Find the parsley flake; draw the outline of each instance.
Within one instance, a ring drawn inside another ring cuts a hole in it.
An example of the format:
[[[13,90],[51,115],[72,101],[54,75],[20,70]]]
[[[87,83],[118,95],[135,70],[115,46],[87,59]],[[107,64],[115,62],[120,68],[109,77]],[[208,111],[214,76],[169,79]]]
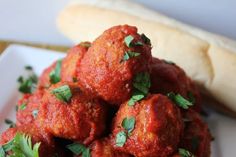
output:
[[[134,90],[133,88],[133,93],[131,98],[128,102],[129,107],[130,106],[132,106],[136,103],[134,102],[137,102],[141,100],[148,94],[149,90],[149,89],[151,86],[150,76],[149,73],[145,72],[143,73],[139,73],[134,77],[133,84]]]
[[[61,68],[62,60],[58,60],[56,63],[56,64],[55,68],[51,71],[49,75],[50,79],[50,81],[53,85],[54,84],[58,83],[61,79],[60,75],[61,73]]]
[[[21,76],[18,78],[18,81],[20,85],[19,86],[18,90],[23,93],[33,93],[36,87],[38,80],[37,76],[33,73],[33,75],[32,73],[29,77],[25,79]]]
[[[69,102],[72,96],[72,94],[69,86],[68,85],[64,85],[62,86],[54,89],[50,92],[53,94],[60,100],[65,102]]]
[[[18,107],[18,110],[22,110],[26,109],[26,105],[28,104],[24,103],[22,104]]]
[[[129,35],[125,37],[124,41],[127,47],[132,47],[132,42],[134,39],[134,37],[130,35]]]
[[[135,124],[135,118],[133,117],[127,118],[127,117],[123,119],[122,123],[122,127],[128,131],[128,133],[131,133],[133,131]]]
[[[151,41],[145,34],[141,34],[141,38],[144,42],[146,44],[151,45]]]
[[[171,92],[166,95],[176,104],[180,107],[184,109],[187,109],[191,106],[193,106],[193,103],[192,103],[183,97],[179,94],[176,94],[172,92]]]
[[[182,157],[195,157],[192,153],[185,149],[181,148],[179,148],[179,155]]]
[[[16,125],[13,121],[9,119],[5,119],[5,123],[10,126],[8,127],[10,128],[14,128]]]
[[[121,147],[123,147],[127,139],[127,136],[125,132],[124,131],[120,131],[116,136],[116,146]]]
[[[17,133],[13,139],[9,142],[2,146],[2,148],[0,150],[0,155],[5,154],[9,151],[11,151],[11,157],[39,157],[39,151],[40,143],[32,144],[31,137],[27,135],[23,134]],[[4,153],[2,152],[3,150],[4,152]]]
[[[25,68],[27,70],[31,70],[29,71],[33,70],[32,66],[28,65],[26,65]]]
[[[135,90],[132,95],[132,96],[128,102],[129,107],[130,106],[132,106],[136,103],[134,102],[137,102],[143,99],[145,96],[143,93],[137,90]]]
[[[34,118],[36,118],[38,114],[38,110],[36,109],[32,111],[32,114]]]
[[[164,60],[163,59],[164,63],[172,65],[174,65],[176,64],[172,61],[168,60]]]
[[[83,145],[79,143],[73,143],[71,144],[66,146],[67,150],[68,149],[76,155],[78,155],[82,154],[82,157],[90,157],[90,152],[89,148],[87,148]]]
[[[130,59],[131,58],[137,57],[141,54],[137,52],[128,51],[126,52],[125,52],[124,56],[122,60],[122,61],[126,61]]]

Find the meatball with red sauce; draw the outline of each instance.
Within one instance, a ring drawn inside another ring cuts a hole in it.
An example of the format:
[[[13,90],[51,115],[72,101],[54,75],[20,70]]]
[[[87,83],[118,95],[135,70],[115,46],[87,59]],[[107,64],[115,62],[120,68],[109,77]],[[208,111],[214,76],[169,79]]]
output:
[[[174,63],[163,60],[158,59],[153,57],[151,67],[151,93],[157,93],[166,94],[170,92],[175,92],[173,93],[179,94],[186,98],[186,99],[194,101],[194,105],[193,107],[196,111],[200,111],[201,109],[201,97],[199,92],[197,88],[190,78],[189,78],[181,68],[174,64]]]
[[[130,98],[132,91],[132,82],[133,78],[137,73],[149,71],[149,68],[151,60],[151,47],[149,39],[145,35],[141,35],[137,33],[137,28],[132,26],[124,25],[113,27],[107,30],[93,42],[91,46],[86,53],[80,63],[78,67],[78,77],[79,81],[85,86],[91,89],[96,92],[99,97],[111,104],[119,105]]]
[[[180,147],[185,149],[194,154],[195,156],[200,157],[210,157],[210,145],[212,137],[210,133],[207,125],[202,119],[198,113],[192,110],[189,110],[184,113],[184,118],[186,122],[185,121],[184,135],[181,141]]]
[[[112,136],[112,141],[113,147],[117,150],[133,155],[137,157],[166,157],[174,153],[178,146],[181,136],[183,132],[183,123],[181,115],[179,108],[175,105],[165,96],[158,94],[148,96],[146,99],[136,103],[134,106],[130,106],[126,103],[122,104],[119,109],[113,123]]]
[[[58,82],[61,81],[73,82],[77,80],[77,67],[79,63],[90,46],[90,42],[81,42],[81,43],[71,48],[68,52],[65,58],[61,60],[59,60],[53,63],[52,65],[45,69],[39,79],[39,87],[47,88],[48,87],[52,84],[56,84],[54,83],[58,81],[52,81],[50,77],[50,75],[57,65],[58,64],[60,70],[59,74],[59,78]]]
[[[106,139],[102,139],[94,141],[90,146],[90,151],[91,157],[132,157],[132,156],[118,151],[114,150],[108,139],[104,138]]]
[[[84,144],[88,144],[98,137],[102,135],[105,129],[106,113],[106,106],[98,100],[90,97],[78,87],[78,84],[72,83],[60,83],[53,85],[48,89],[46,90],[41,102],[37,120],[40,127],[44,128],[54,135],[54,136],[70,140],[73,140]]]
[[[42,157],[51,157],[55,155],[60,150],[57,150],[56,146],[53,140],[53,136],[41,128],[39,128],[32,123],[32,124],[23,125],[19,127],[14,128],[10,128],[3,133],[2,132],[0,143],[0,145],[3,145],[10,141],[15,137],[16,133],[18,133],[26,135],[31,137],[32,142],[33,146],[35,143],[40,143],[39,152],[39,156]],[[61,156],[65,153],[63,153],[57,154]]]
[[[16,124],[17,126],[21,126],[27,124],[33,123],[34,122],[38,112],[40,104],[40,101],[43,95],[43,91],[41,90],[36,90],[35,93],[31,94],[24,94],[22,98],[19,100],[17,104],[18,108],[16,115]]]
[[[89,42],[83,42],[73,47],[68,51],[67,56],[63,59],[62,64],[61,71],[61,75],[62,81],[72,82],[77,81],[77,77],[80,77],[78,76],[77,75],[77,71],[78,65],[81,61],[81,60],[88,49],[91,45],[91,43]]]

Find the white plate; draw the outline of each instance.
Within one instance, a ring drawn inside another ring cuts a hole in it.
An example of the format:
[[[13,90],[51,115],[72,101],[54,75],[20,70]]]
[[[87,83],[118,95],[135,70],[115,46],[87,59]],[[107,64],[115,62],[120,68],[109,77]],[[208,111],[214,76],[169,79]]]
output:
[[[8,127],[4,123],[4,119],[7,118],[15,120],[15,110],[16,102],[20,95],[17,89],[18,85],[16,80],[20,75],[24,75],[24,69],[25,65],[31,65],[34,69],[37,75],[40,75],[44,68],[48,66],[54,61],[65,56],[65,54],[57,52],[23,46],[17,45],[12,45],[8,47],[0,57],[0,133]],[[206,120],[215,139],[212,143],[212,157],[232,157],[236,156],[236,120],[231,119],[223,116],[216,113],[210,113],[210,115]]]

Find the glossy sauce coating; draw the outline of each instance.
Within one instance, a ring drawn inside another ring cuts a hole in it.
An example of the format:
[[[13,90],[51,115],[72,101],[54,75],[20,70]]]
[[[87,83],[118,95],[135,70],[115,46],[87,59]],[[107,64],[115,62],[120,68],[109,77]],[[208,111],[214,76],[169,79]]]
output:
[[[46,129],[49,132],[55,136],[80,142],[80,143],[87,144],[91,142],[96,138],[102,135],[105,128],[106,111],[106,107],[97,100],[95,99],[91,99],[81,91],[77,84],[73,83],[60,83],[53,85],[47,90],[45,92],[39,111],[38,118],[37,118],[39,126]],[[59,87],[64,85],[69,85],[72,95],[70,102],[64,102],[60,100],[54,95],[52,94],[52,90]]]
[[[186,74],[182,69],[173,63],[155,58],[152,59],[151,70],[151,85],[152,83],[151,89],[151,93],[159,93],[166,94],[170,92],[178,93],[187,99],[191,99],[190,98],[189,94],[191,93],[193,96],[195,100],[194,106],[193,107],[196,111],[200,111],[201,109],[201,97],[199,91],[196,86],[192,81]]]
[[[114,104],[118,106],[123,102],[129,99],[132,91],[132,82],[134,75],[140,72],[149,71],[149,65],[151,61],[151,45],[145,44],[141,37],[137,32],[137,28],[126,25],[121,26],[116,26],[111,28],[107,30],[93,42],[91,47],[88,50],[78,67],[78,78],[81,83],[85,86],[90,88],[94,91],[103,99],[109,103]],[[141,42],[144,44],[141,46],[136,46],[129,48],[125,43],[125,39],[129,34],[134,38],[134,42]],[[140,55],[123,62],[124,54],[129,51],[140,53]]]
[[[122,104],[114,120],[112,133],[113,135],[113,145],[115,149],[131,154],[137,157],[165,157],[171,155],[177,148],[179,142],[182,135],[183,129],[183,122],[181,116],[180,111],[167,97],[159,94],[157,94],[148,96],[145,100],[135,104],[135,106],[130,106],[126,103]],[[115,141],[116,134],[121,131],[124,130],[121,125],[124,118],[133,116],[136,120],[134,129],[131,133],[123,147],[116,146]]]
[[[42,99],[43,94],[43,90],[38,90],[33,94],[24,94],[20,100],[19,100],[17,104],[18,108],[16,115],[16,125],[19,126],[20,126],[32,123],[34,122],[38,112],[40,104],[40,100]]]

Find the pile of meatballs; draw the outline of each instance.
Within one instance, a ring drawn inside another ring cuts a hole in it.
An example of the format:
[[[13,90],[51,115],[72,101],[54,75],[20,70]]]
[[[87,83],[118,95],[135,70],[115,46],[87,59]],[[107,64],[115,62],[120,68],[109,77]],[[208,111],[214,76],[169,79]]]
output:
[[[39,152],[39,157],[81,157],[79,156],[101,157],[210,157],[210,143],[212,138],[207,125],[202,119],[200,115],[201,109],[201,98],[198,90],[195,85],[182,69],[172,62],[152,57],[151,52],[152,47],[150,39],[143,34],[139,34],[137,28],[129,25],[119,25],[108,29],[96,39],[92,43],[88,42],[83,42],[71,48],[64,59],[56,61],[50,66],[44,70],[39,79],[35,92],[31,94],[24,94],[17,104],[20,108],[22,104],[26,104],[25,108],[16,112],[16,126],[5,131],[1,136],[0,144],[3,145],[12,140],[17,133],[22,133],[30,136],[33,144],[40,143]],[[81,152],[77,153],[71,151],[70,147],[77,144],[86,148],[86,153]],[[35,110],[38,114],[32,114]],[[60,75],[55,77],[55,73]]]

